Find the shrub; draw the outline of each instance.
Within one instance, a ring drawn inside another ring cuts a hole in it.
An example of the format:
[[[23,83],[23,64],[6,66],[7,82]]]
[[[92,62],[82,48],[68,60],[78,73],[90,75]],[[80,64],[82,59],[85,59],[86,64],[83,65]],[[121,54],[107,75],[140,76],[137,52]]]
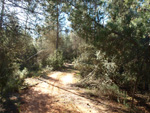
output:
[[[113,61],[113,56],[110,61],[104,53],[99,50],[97,50],[94,46],[85,44],[79,47],[80,56],[77,57],[77,59],[75,59],[73,63],[74,63],[74,67],[79,70],[80,70],[82,78],[83,78],[78,85],[84,87],[88,87],[88,88],[97,90],[99,94],[95,94],[97,95],[101,95],[100,94],[106,95],[110,98],[116,100],[122,96],[124,96],[124,94],[120,92],[118,85],[115,83],[114,82],[112,78],[115,77],[116,77],[118,67]]]
[[[20,65],[15,63],[13,63],[14,70],[11,76],[10,75],[7,79],[6,85],[3,90],[3,93],[7,93],[17,91],[20,89],[22,84],[28,73],[28,72],[27,68],[25,68],[22,70],[18,69],[20,68]]]
[[[55,51],[54,53],[49,55],[45,61],[44,60],[43,64],[46,68],[48,65],[48,67],[52,67],[54,71],[55,70],[60,69],[62,67],[64,62],[63,57],[63,53],[60,51]]]

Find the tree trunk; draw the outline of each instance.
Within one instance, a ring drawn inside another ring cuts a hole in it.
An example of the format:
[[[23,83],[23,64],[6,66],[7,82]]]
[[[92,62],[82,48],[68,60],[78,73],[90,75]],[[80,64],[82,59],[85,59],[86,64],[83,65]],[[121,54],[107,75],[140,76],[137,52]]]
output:
[[[57,32],[56,45],[56,51],[58,49],[59,39],[59,9],[58,0],[57,2]]]
[[[28,23],[29,17],[29,11],[26,13],[27,18],[26,16],[26,19],[25,24],[26,22],[25,27],[25,37],[27,34]],[[29,5],[28,8],[29,9]]]
[[[134,107],[134,103],[135,95],[137,88],[138,85],[140,80],[141,80],[142,76],[140,76],[141,75],[142,75],[140,71],[139,74],[140,72],[139,76],[138,76],[137,77],[137,78],[134,85],[132,93],[132,99],[131,104],[130,113],[131,113],[131,111]],[[143,69],[141,68],[140,68],[141,70]],[[142,64],[141,67],[143,66]]]
[[[132,95],[131,108],[135,107],[134,106],[134,100],[136,89],[138,80],[138,78],[135,82],[133,89]]]
[[[4,8],[5,0],[2,0],[2,8],[1,12],[0,25],[0,32],[2,30],[3,20],[4,12]]]

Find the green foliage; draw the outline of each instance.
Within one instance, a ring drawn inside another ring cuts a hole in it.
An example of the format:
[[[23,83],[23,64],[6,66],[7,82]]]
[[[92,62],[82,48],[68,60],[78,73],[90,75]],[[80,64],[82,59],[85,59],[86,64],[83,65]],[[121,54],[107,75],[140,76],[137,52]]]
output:
[[[104,76],[104,75],[108,76],[112,76],[112,74],[115,74],[116,69],[117,71],[117,66],[113,61],[109,61],[109,60],[106,56],[102,51],[98,50],[92,45],[86,44],[82,44],[79,48],[79,56],[76,60],[75,58],[74,64],[75,68],[79,69],[80,71],[84,73],[84,72],[88,72],[82,75],[87,75],[87,74],[95,69],[96,69],[96,73],[98,73],[100,74],[96,77]]]
[[[63,57],[63,53],[60,51],[55,51],[54,53],[49,55],[45,61],[43,62],[43,66],[48,67],[46,66],[52,67],[53,71],[54,70],[60,69],[63,65],[64,62]]]
[[[99,1],[87,2],[89,1],[84,1],[84,3],[80,2],[73,3],[74,8],[71,13],[70,19],[72,23],[72,28],[83,38],[89,43],[93,44],[97,48],[103,53],[105,53],[105,60],[109,62],[114,62],[116,68],[114,71],[110,71],[108,75],[112,75],[110,77],[119,87],[128,89],[133,90],[133,85],[134,87],[137,81],[138,83],[142,82],[149,81],[150,79],[148,75],[150,74],[149,67],[150,62],[149,53],[149,31],[150,33],[149,25],[150,23],[149,18],[150,18],[148,1],[133,0],[131,1],[127,0],[123,1],[111,0],[113,1],[106,1],[99,3]],[[80,61],[79,59],[75,62],[80,64],[78,69],[83,69],[81,68],[87,69],[87,72],[91,71],[94,67],[92,64],[95,64],[93,60],[88,61],[88,58],[93,58],[88,53],[84,52],[80,57],[80,59],[87,59],[86,63],[79,63]],[[106,68],[108,67],[102,68],[103,66],[99,66],[102,67],[98,70],[104,70],[107,71],[113,68]],[[99,71],[104,75],[103,71]],[[81,72],[86,73],[86,70]],[[100,11],[99,9],[104,9]]]
[[[95,57],[94,51],[94,47],[91,45],[86,44],[82,44],[79,48],[79,57],[78,55],[77,59],[75,59],[73,63],[74,63],[74,67],[79,70],[80,70],[82,74],[80,75],[85,76],[86,75],[94,69],[94,67],[93,63],[94,65],[93,56]]]
[[[121,96],[119,91],[119,87],[112,81],[111,77],[115,75],[117,70],[117,67],[115,63],[113,62],[108,62],[108,58],[106,57],[104,53],[103,53],[99,50],[97,50],[94,46],[86,44],[83,45],[79,47],[79,48],[81,55],[74,61],[74,65],[76,69],[80,70],[81,74],[81,75],[83,78],[83,79],[80,84],[83,88],[83,86],[85,87],[96,88],[100,94],[99,95],[101,94],[109,96],[109,97],[115,99],[116,101],[118,97]]]
[[[63,51],[63,56],[65,61],[69,62],[70,60],[72,62],[74,58],[76,58],[79,53],[78,49],[80,45],[81,45],[83,41],[79,36],[74,33],[70,33],[70,35],[65,36],[65,34],[62,38],[62,43],[60,47],[61,47],[60,50]]]
[[[117,101],[120,99],[118,98],[123,98],[123,96],[124,94],[120,92],[120,91],[119,87],[115,84],[104,83],[104,82],[98,87],[100,87],[99,92],[101,94],[109,97],[109,98],[114,100]]]
[[[110,20],[108,21],[107,28],[108,28],[110,33],[109,34],[106,39],[107,43],[105,43],[105,50],[108,57],[112,56],[112,55],[116,57],[115,59],[115,63],[120,67],[120,73],[117,74],[114,79],[118,84],[120,86],[125,88],[132,89],[136,82],[138,82],[136,88],[140,82],[150,81],[149,80],[150,78],[148,77],[149,73],[149,69],[150,60],[148,56],[149,56],[149,35],[148,37],[149,31],[149,26],[148,28],[149,20],[149,14],[146,13],[148,12],[143,10],[146,8],[147,10],[149,9],[146,4],[146,1],[134,1],[136,0],[130,1],[123,1],[125,2],[113,0],[110,4],[108,8],[108,10],[111,16]],[[118,5],[114,5],[111,3],[120,4]],[[120,77],[120,82],[117,78],[119,79]],[[110,50],[111,47],[111,52]]]
[[[22,29],[18,27],[16,27],[16,24],[19,24],[17,20],[15,15],[10,15],[9,19],[8,17],[7,20],[8,22],[6,23],[10,26],[4,26],[6,27],[2,29],[0,39],[0,61],[0,88],[1,92],[0,92],[3,96],[5,93],[18,90],[20,86],[23,82],[23,80],[27,74],[28,71],[26,70],[30,70],[29,64],[33,63],[34,60],[31,61],[27,60],[30,56],[31,55],[35,54],[36,52],[32,42],[32,39],[28,34],[24,35]],[[13,18],[10,18],[11,17]]]
[[[27,76],[29,72],[28,71],[25,67],[21,72],[19,69],[14,70],[13,74],[11,74],[13,75],[9,77],[7,81],[6,86],[3,91],[5,93],[18,91],[21,87],[21,86],[24,81],[24,80]],[[13,64],[16,65],[18,64]],[[17,67],[19,68],[18,65]]]

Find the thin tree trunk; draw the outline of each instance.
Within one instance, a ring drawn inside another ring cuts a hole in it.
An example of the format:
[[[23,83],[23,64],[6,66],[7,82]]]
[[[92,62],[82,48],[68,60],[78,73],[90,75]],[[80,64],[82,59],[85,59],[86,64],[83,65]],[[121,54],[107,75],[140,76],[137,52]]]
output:
[[[5,0],[2,0],[2,7],[1,12],[0,25],[0,34],[2,30],[3,21],[4,11],[5,6],[4,8]],[[3,85],[0,90],[0,95],[3,96]],[[3,70],[0,70],[0,75],[2,75]],[[1,66],[1,69],[4,69],[2,67],[4,62],[4,60]]]
[[[4,8],[5,0],[2,0],[2,8],[1,12],[0,25],[0,32],[2,30],[3,20],[4,12]]]
[[[58,49],[59,39],[59,6],[57,1],[57,32],[56,45],[56,51]]]
[[[131,108],[131,110],[134,106],[134,100],[136,89],[138,80],[138,78],[135,82],[133,89],[132,95]]]
[[[26,20],[25,31],[25,37],[27,34],[27,30],[28,24],[27,26],[28,23],[29,15],[28,11],[27,13],[26,17],[27,16]]]
[[[141,71],[143,66],[143,62],[139,68],[139,75],[138,75],[133,88],[132,97],[132,98],[130,111],[131,113],[131,109],[135,108],[134,107],[134,103],[135,95],[137,88],[137,87],[139,83],[139,82],[143,76],[142,75],[142,71]]]

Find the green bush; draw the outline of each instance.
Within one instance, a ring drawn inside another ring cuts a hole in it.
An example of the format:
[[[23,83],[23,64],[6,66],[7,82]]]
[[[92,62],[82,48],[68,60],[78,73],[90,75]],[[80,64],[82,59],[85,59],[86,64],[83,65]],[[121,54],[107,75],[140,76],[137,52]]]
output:
[[[46,67],[47,67],[47,66],[52,68],[54,70],[60,69],[63,65],[64,62],[63,57],[63,53],[60,51],[55,51],[54,53],[49,55],[45,61],[43,61],[43,66]]]
[[[96,49],[92,46],[87,44],[83,44],[81,45],[80,45],[78,49],[79,51],[79,55],[76,59],[75,58],[73,63],[75,68],[79,70],[80,70],[81,74],[83,77],[87,75],[89,74],[87,73],[90,73],[94,68],[94,63],[93,58],[95,57],[94,53],[94,49]]]
[[[12,67],[14,68],[12,75],[7,78],[6,86],[3,88],[3,92],[4,94],[10,92],[18,91],[21,87],[22,84],[28,73],[28,72],[27,68],[25,68],[22,70],[18,69],[20,68],[20,65],[16,63],[15,64],[14,62]]]
[[[94,46],[85,44],[79,47],[80,56],[77,57],[77,59],[75,59],[73,63],[74,63],[74,67],[79,70],[80,70],[82,78],[81,82],[77,85],[84,87],[86,87],[88,88],[97,90],[98,93],[100,93],[95,95],[100,95],[102,94],[108,96],[108,97],[117,101],[117,99],[124,95],[119,90],[119,88],[117,84],[115,83],[114,82],[112,78],[115,77],[117,78],[114,78],[119,80],[116,75],[118,73],[117,71],[118,67],[113,61],[113,56],[111,60],[111,61],[106,57],[105,53],[101,52],[101,51],[96,49]]]

